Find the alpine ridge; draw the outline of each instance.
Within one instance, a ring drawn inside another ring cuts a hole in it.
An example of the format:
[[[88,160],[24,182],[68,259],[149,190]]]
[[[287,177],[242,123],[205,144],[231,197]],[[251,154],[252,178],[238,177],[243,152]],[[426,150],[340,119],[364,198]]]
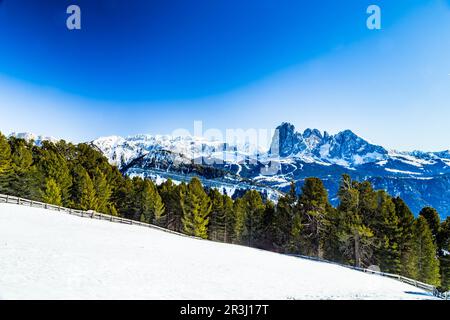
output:
[[[274,201],[289,188],[290,181],[295,181],[299,191],[305,178],[317,177],[323,180],[333,204],[337,204],[337,190],[342,174],[349,174],[353,179],[370,181],[376,189],[383,189],[393,196],[401,196],[416,215],[424,206],[431,206],[437,209],[443,219],[450,213],[450,151],[432,152],[419,151],[407,152],[388,150],[381,146],[370,143],[349,130],[342,131],[334,135],[314,129],[307,129],[299,133],[292,124],[285,122],[278,126],[268,148],[248,144],[243,147],[232,145],[224,141],[210,141],[202,137],[159,135],[138,135],[126,137],[112,136],[99,138],[88,143],[102,152],[111,164],[118,166],[122,173],[132,176],[137,175],[151,178],[159,183],[169,178],[175,182],[188,181],[194,176],[198,176],[206,187],[213,187],[232,196],[248,189],[255,189]],[[32,139],[39,143],[43,140],[54,140],[54,139],[22,133],[13,135],[19,138]],[[272,170],[267,170],[268,164]]]

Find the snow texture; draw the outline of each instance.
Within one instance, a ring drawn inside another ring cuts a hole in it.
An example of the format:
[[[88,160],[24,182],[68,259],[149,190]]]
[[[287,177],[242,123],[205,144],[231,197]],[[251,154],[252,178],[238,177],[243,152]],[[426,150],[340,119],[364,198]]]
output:
[[[148,228],[83,218],[48,210],[8,204],[0,204],[0,298],[5,299],[434,299],[429,293],[397,281],[380,276],[367,274],[331,264],[307,260],[235,245],[223,244],[176,235]]]

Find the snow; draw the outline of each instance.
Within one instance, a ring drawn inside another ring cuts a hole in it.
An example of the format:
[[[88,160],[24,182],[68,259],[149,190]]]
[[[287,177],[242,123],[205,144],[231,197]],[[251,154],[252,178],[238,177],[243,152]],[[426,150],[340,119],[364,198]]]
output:
[[[353,155],[353,161],[354,165],[361,165],[367,163],[374,162],[380,160],[384,160],[385,156],[377,152],[371,152],[363,155],[359,155],[357,154]]]
[[[234,143],[229,143],[229,141],[221,141],[217,139],[209,139],[206,137],[198,136],[154,135],[140,134],[133,136],[129,136],[125,138],[117,136],[102,137],[92,141],[92,144],[99,148],[104,155],[108,158],[110,163],[114,165],[120,166],[127,163],[141,155],[149,154],[163,150],[169,151],[176,155],[180,155],[190,160],[203,157],[207,159],[220,159],[221,162],[233,163],[237,163],[244,160],[249,157],[256,159],[257,154],[267,152],[262,145],[245,141],[231,141]]]
[[[311,261],[241,246],[218,243],[176,235],[149,228],[83,218],[48,210],[8,204],[0,204],[0,298],[7,299],[434,299],[431,295],[412,286],[380,276],[367,274],[331,264]]]
[[[419,175],[422,173],[408,171],[393,169],[389,168],[385,168],[385,170],[389,172],[401,174],[414,175]]]
[[[319,153],[322,159],[323,158],[327,158],[329,156],[330,148],[330,143],[327,143],[323,145],[320,148]]]
[[[8,136],[10,137],[14,137],[18,139],[23,139],[27,141],[28,142],[33,141],[35,145],[40,146],[41,146],[43,141],[47,141],[55,143],[59,141],[60,140],[53,137],[40,135],[38,135],[27,132],[15,133],[17,132],[13,132]]]
[[[425,165],[432,165],[436,163],[435,161],[421,158],[413,155],[409,153],[405,152],[390,151],[389,154],[390,157],[400,161],[406,164],[417,167],[421,167]],[[432,154],[430,153],[426,153],[427,156],[432,156]]]

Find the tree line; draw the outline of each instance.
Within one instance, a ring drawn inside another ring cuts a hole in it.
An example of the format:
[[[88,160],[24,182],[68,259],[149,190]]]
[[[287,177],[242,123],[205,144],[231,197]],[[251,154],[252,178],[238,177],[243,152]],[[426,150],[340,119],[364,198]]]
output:
[[[244,245],[282,253],[308,255],[341,263],[364,267],[375,265],[385,272],[395,273],[435,285],[446,291],[450,286],[450,263],[449,259],[450,219],[441,222],[436,209],[425,207],[416,219],[402,198],[389,196],[384,190],[374,190],[369,181],[359,182],[346,175],[342,177],[338,193],[339,203],[336,208],[330,204],[328,194],[321,180],[317,178],[307,178],[300,189],[292,182],[290,191],[275,203],[264,198],[256,190],[249,190],[237,196],[228,195],[222,190],[204,188],[198,178],[194,178],[188,183],[174,183],[170,179],[157,186],[152,180],[125,176],[96,149],[86,144],[73,145],[62,140],[56,143],[43,141],[39,147],[31,141],[11,137],[7,138],[0,133],[0,192],[33,200],[84,210],[91,210],[154,224],[168,229],[211,240]]]

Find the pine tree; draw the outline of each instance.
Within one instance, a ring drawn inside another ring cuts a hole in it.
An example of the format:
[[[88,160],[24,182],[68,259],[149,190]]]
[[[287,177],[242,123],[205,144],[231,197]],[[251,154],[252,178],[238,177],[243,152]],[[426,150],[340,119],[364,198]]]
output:
[[[135,219],[136,217],[135,191],[133,181],[128,177],[124,177],[119,183],[115,189],[113,195],[113,202],[120,216],[129,219]]]
[[[266,200],[263,216],[263,223],[262,221],[263,229],[263,236],[261,242],[261,246],[263,249],[273,251],[274,249],[275,226],[276,208],[275,204],[271,200]]]
[[[370,226],[375,232],[375,238],[379,241],[375,256],[375,263],[379,266],[382,271],[399,274],[401,270],[401,258],[399,248],[399,242],[401,238],[401,231],[398,218],[396,214],[395,204],[390,196],[384,191],[382,190],[377,192],[378,200],[378,207],[376,213],[375,219],[377,222],[370,225]]]
[[[57,147],[54,143],[47,141],[42,141],[42,147],[36,150],[34,158],[38,172],[39,171],[41,183],[45,184],[47,179],[52,178],[61,190],[62,204],[67,206],[70,201],[70,189],[73,183],[68,162],[64,157],[62,152]]]
[[[330,205],[328,201],[328,194],[321,180],[317,178],[307,178],[302,188],[302,192],[299,201],[301,215],[302,233],[302,254],[323,258],[323,249],[324,235],[328,222],[327,210],[329,209]]]
[[[97,206],[97,210],[102,213],[110,213],[110,201],[112,193],[112,189],[108,182],[105,174],[98,168],[95,169],[96,174],[93,179],[93,182],[98,203]]]
[[[366,265],[371,261],[374,245],[374,235],[372,230],[362,222],[363,220],[359,212],[359,196],[358,183],[354,182],[349,175],[343,175],[343,177],[339,188],[338,195],[340,202],[338,209],[339,213],[339,225],[337,235],[343,255],[347,258],[347,262],[351,263],[358,267]]]
[[[90,177],[87,172],[85,172],[81,183],[82,187],[81,192],[80,201],[79,205],[82,210],[97,210],[98,206],[98,200],[96,196],[95,189],[94,185]]]
[[[248,190],[242,198],[242,203],[241,203],[243,211],[243,228],[241,236],[241,243],[250,246],[254,246],[259,247],[260,242],[263,237],[264,228],[263,225],[263,219],[264,211],[265,207],[260,194],[255,190]]]
[[[437,242],[437,237],[439,232],[440,226],[440,218],[438,213],[434,208],[430,207],[425,207],[420,211],[419,215],[424,217],[426,220],[430,228],[433,237],[433,241]]]
[[[225,195],[227,194],[223,195],[224,200],[223,202],[223,206],[225,214],[225,224],[224,237],[224,241],[228,243],[232,243],[235,238],[235,234],[234,234],[236,219],[234,208],[234,203],[232,199],[227,195]]]
[[[299,254],[304,254],[308,252],[305,249],[306,244],[310,248],[311,246],[305,242],[304,229],[304,223],[303,225],[304,220],[301,213],[299,211],[295,211],[292,219],[291,226],[288,236],[289,238],[285,251],[288,253]]]
[[[163,227],[180,232],[182,232],[183,228],[182,218],[183,212],[181,206],[181,196],[185,194],[187,188],[185,183],[182,183],[178,186],[174,185],[171,179],[169,179],[160,185],[159,191],[165,210],[159,217],[155,217],[156,219],[156,224]]]
[[[243,244],[244,240],[244,235],[246,226],[245,221],[246,223],[246,210],[243,199],[241,198],[237,198],[234,202],[233,210],[234,212],[235,219],[234,232],[234,236],[233,243],[242,244]]]
[[[211,198],[211,209],[209,225],[209,239],[219,241],[225,241],[226,225],[226,214],[224,206],[224,198],[218,190],[214,188],[210,190],[209,195],[210,200]]]
[[[274,218],[273,235],[273,243],[275,251],[282,252],[288,251],[289,252],[300,253],[292,247],[295,241],[299,240],[299,238],[291,239],[292,228],[296,228],[298,226],[293,224],[294,218],[299,219],[299,213],[297,204],[298,200],[296,192],[296,186],[294,182],[291,182],[290,187],[290,191],[284,196],[279,199],[276,208],[276,214]],[[299,244],[295,243],[297,249]]]
[[[42,194],[41,189],[37,182],[37,174],[38,172],[33,160],[32,145],[22,139],[18,139],[11,137],[10,139],[12,172],[8,188],[9,192],[19,197],[35,200],[41,200],[41,196]]]
[[[11,162],[11,149],[8,141],[4,135],[0,131],[0,193],[4,193],[8,192],[8,186],[9,180],[11,176],[12,171]]]
[[[108,213],[112,216],[119,216],[118,212],[114,204],[110,203],[108,205]]]
[[[414,271],[411,269],[415,267],[409,263],[411,260],[411,255],[413,254],[411,246],[412,234],[412,228],[414,221],[414,215],[403,200],[399,197],[393,199],[395,207],[396,214],[398,218],[398,224],[400,232],[400,235],[398,239],[398,247],[400,258],[401,267],[400,274],[408,277],[412,277]]]
[[[324,259],[341,263],[344,263],[343,256],[341,252],[341,244],[339,240],[339,236],[340,232],[339,229],[341,220],[340,214],[338,210],[330,205],[330,206],[327,210],[327,223],[325,227],[323,238],[323,255]]]
[[[158,221],[163,216],[164,212],[164,205],[155,185],[151,180],[145,179],[143,182],[140,201],[141,203],[140,213],[140,217],[141,221],[149,223],[154,223],[154,221]]]
[[[208,238],[208,231],[209,215],[211,211],[211,205],[210,200],[203,188],[199,179],[194,177],[187,186],[187,192],[181,195],[181,205],[183,213],[183,217],[182,219],[184,232],[189,235],[204,238]]]
[[[422,216],[419,216],[415,221],[413,225],[413,229],[412,248],[414,253],[411,257],[411,263],[415,266],[413,275],[417,280],[437,286],[440,286],[439,262],[436,256],[436,246],[433,240],[433,236],[426,219]]]
[[[56,182],[53,178],[48,178],[46,184],[45,190],[42,196],[43,201],[50,204],[60,206],[62,205],[62,199],[61,190]]]
[[[445,221],[441,223],[440,231],[439,232],[437,244],[438,244],[438,249],[440,265],[441,279],[441,290],[446,291],[450,290],[450,217],[447,217]]]

